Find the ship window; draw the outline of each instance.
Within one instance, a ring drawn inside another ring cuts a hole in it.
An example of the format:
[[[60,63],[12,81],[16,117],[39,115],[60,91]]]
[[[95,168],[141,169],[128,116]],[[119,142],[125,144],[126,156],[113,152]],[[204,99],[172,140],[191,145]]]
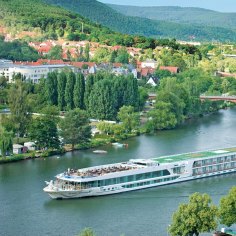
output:
[[[170,172],[167,170],[163,170],[162,172],[162,176],[169,175],[170,175]]]
[[[156,171],[152,173],[152,176],[153,178],[161,176],[160,175],[160,171]]]
[[[110,185],[111,183],[111,179],[106,179],[105,181],[105,185]]]
[[[151,178],[151,172],[147,172],[149,173],[145,173],[145,177],[144,178],[146,179]]]
[[[125,181],[125,177],[120,177],[120,183],[124,183]]]
[[[128,182],[134,181],[134,177],[135,176],[132,175],[128,176]]]
[[[137,174],[136,176],[136,180],[140,180],[143,179],[143,174]]]

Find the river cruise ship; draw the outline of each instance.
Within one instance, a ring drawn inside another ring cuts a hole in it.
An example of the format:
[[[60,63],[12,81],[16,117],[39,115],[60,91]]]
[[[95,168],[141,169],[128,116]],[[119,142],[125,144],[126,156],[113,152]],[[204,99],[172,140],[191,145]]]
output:
[[[236,172],[236,147],[228,148],[198,152],[166,156],[149,159],[131,159],[126,162],[84,168],[75,170],[73,169],[69,169],[63,173],[57,175],[55,180],[46,183],[47,185],[44,189],[45,192],[49,194],[51,198],[56,199],[76,198],[85,197],[98,196],[119,193],[170,184],[197,179],[229,173]]]

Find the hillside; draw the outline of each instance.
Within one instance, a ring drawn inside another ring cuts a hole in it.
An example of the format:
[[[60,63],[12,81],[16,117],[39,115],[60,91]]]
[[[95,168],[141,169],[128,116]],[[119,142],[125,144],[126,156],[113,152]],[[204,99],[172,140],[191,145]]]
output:
[[[116,33],[109,29],[98,24],[94,23],[78,14],[59,7],[50,5],[45,3],[41,0],[7,0],[9,1],[0,0],[0,25],[2,34],[11,33],[11,35],[17,35],[22,32],[37,32],[37,39],[54,39],[63,38],[69,40],[88,40],[96,42],[111,44],[117,44],[116,40],[125,38],[122,34]]]
[[[236,29],[236,13],[225,13],[204,9],[200,8],[188,7],[176,7],[172,6],[164,7],[140,7],[134,6],[112,5],[107,5],[117,11],[125,15],[130,16],[141,17],[150,19],[155,20],[161,20],[179,23],[189,24],[204,25],[216,27],[221,27],[231,29]]]
[[[236,39],[236,30],[227,29],[222,27],[213,27],[193,25],[181,24],[171,22],[155,20],[151,20],[146,18],[126,16],[116,11],[107,5],[94,0],[45,0],[45,2],[57,5],[70,10],[78,13],[85,17],[86,17],[95,22],[99,23],[112,29],[123,33],[138,35],[142,35],[150,37],[165,38],[173,38],[187,40],[193,36],[200,41],[206,41],[213,40],[228,41],[226,40],[235,41]]]

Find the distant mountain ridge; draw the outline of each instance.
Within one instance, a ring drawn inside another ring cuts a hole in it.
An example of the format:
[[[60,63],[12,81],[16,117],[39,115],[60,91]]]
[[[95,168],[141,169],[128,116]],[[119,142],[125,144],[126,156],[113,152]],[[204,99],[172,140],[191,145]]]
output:
[[[221,27],[231,29],[236,29],[236,13],[224,13],[206,9],[202,8],[188,7],[162,6],[144,7],[134,6],[130,6],[118,5],[108,4],[108,6],[117,11],[125,15],[130,16],[141,17],[150,19],[155,20],[162,20],[170,22],[189,24],[204,25],[216,27]]]
[[[121,32],[121,33],[137,35],[143,35],[148,37],[163,38],[173,38],[185,40],[188,40],[193,37],[199,41],[209,41],[213,40],[230,41],[236,41],[236,30],[219,27],[213,27],[194,25],[156,20],[152,20],[145,18],[129,16],[124,15],[117,11],[111,8],[111,6],[115,9],[114,5],[107,5],[102,3],[95,0],[44,0],[44,2],[62,7],[74,12],[78,13],[94,22],[99,23],[110,28],[110,29]]]

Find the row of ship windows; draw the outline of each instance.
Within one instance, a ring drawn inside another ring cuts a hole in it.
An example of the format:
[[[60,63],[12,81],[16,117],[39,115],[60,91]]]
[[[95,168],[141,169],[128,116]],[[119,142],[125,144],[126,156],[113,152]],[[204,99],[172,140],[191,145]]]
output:
[[[236,155],[230,155],[232,156],[227,156],[215,158],[208,159],[206,160],[202,160],[196,161],[194,162],[193,167],[197,167],[202,166],[211,165],[219,163],[226,162],[236,161]]]
[[[170,175],[170,172],[167,170],[160,170],[162,171],[158,171],[146,173],[134,175],[125,176],[121,177],[108,179],[102,180],[92,181],[80,184],[85,185],[91,187],[96,187],[112,185],[117,184],[136,181],[142,180],[159,177]]]
[[[212,166],[200,168],[197,168],[193,170],[193,175],[200,174],[210,173],[219,171],[231,169],[236,168],[236,162],[234,162],[230,163],[223,164]]]
[[[143,182],[133,184],[129,184],[122,187],[129,188],[133,188],[141,186],[149,185],[158,183],[170,181],[174,180],[178,178],[178,176],[173,177],[167,178],[166,178],[155,180]]]

